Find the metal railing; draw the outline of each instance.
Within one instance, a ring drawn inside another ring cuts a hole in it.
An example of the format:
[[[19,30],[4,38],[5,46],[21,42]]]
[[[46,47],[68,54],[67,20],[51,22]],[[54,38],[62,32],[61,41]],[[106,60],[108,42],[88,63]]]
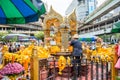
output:
[[[48,76],[44,76],[42,75],[46,75],[42,73],[40,73],[40,76],[42,76],[40,79],[41,80],[112,80],[111,73],[112,75],[112,69],[111,71],[112,67],[110,66],[112,66],[112,62],[103,61],[103,60],[99,58],[97,61],[93,60],[89,60],[85,58],[80,58],[80,62],[78,63],[74,63],[71,61],[71,65],[66,64],[66,66],[62,72],[62,74],[60,75],[58,74],[59,70],[58,68],[57,59],[56,60],[54,56],[53,58],[49,60],[48,58],[47,62],[45,66],[46,66],[46,74]],[[72,61],[73,59],[71,58]],[[79,76],[77,75],[79,74]],[[80,69],[77,69],[78,68]],[[78,71],[78,74],[77,73]]]

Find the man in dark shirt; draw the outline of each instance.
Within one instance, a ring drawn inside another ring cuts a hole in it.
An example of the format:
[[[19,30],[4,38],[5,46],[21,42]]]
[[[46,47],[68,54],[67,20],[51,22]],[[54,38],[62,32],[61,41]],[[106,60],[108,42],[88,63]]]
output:
[[[79,39],[79,35],[77,34],[76,33],[73,37],[73,39],[71,41],[70,45],[73,46],[73,50],[72,54],[73,58],[73,64],[74,72],[77,73],[76,76],[79,76],[80,72],[79,74],[81,61],[80,58],[82,55],[82,45],[78,39]]]

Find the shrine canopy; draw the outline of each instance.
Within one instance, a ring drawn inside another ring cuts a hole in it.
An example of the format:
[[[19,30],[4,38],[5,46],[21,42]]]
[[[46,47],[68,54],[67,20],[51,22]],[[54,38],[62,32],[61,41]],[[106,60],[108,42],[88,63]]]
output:
[[[97,41],[95,40],[99,37],[95,36],[87,35],[89,36],[81,36],[79,37],[79,41],[87,41],[91,42],[92,41]]]
[[[45,10],[44,11],[43,13],[43,8],[46,9],[45,8],[42,4],[41,6],[41,10],[39,10],[32,4],[31,0],[0,0],[0,24],[25,24],[25,23],[38,21],[40,15],[44,14],[45,12]]]

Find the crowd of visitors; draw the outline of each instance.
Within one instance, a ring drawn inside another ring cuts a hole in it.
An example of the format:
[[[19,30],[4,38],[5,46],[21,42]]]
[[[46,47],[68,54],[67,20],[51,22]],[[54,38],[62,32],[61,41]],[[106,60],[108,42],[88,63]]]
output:
[[[87,54],[84,52],[85,49],[94,50],[92,51],[96,50],[99,45],[102,45],[100,47],[104,48],[108,48],[109,46],[107,43],[103,42],[104,41],[100,38],[99,37],[96,41],[88,42],[83,41],[85,42],[81,42],[78,40],[79,38],[78,34],[76,34],[71,38],[70,45],[73,46],[72,59],[73,57],[73,65],[75,71],[76,69],[77,73],[76,73],[78,77],[80,74],[79,75],[80,71],[79,73],[80,69],[79,71],[80,67],[79,65],[77,66],[78,67],[74,66],[74,64],[79,64],[80,64],[81,60],[80,62],[80,57],[82,57]],[[2,51],[3,47],[6,46],[8,47],[8,51],[11,53],[14,53],[18,51],[22,48],[24,47],[25,49],[26,45],[23,43],[19,42],[7,43],[2,43],[1,41],[0,46],[0,63],[2,63],[2,54],[3,56]],[[44,43],[42,42],[41,42],[42,44]]]

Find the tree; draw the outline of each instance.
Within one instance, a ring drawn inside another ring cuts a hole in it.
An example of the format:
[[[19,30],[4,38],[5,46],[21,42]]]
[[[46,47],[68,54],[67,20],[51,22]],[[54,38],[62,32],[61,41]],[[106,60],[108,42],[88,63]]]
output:
[[[0,41],[1,41],[5,42],[6,40],[4,39],[4,35],[5,36],[9,33],[5,32],[0,32]]]
[[[7,30],[8,34],[12,33],[12,31],[11,30]]]
[[[5,42],[14,42],[18,41],[18,40],[17,36],[14,37],[10,39],[7,39],[4,37],[8,35],[7,34],[13,33],[9,30],[5,32],[0,32],[0,41]]]
[[[42,31],[40,31],[34,34],[34,36],[38,39],[44,40],[44,32]]]
[[[9,39],[10,42],[14,42],[18,41],[18,37],[16,36],[12,37],[14,38]]]

